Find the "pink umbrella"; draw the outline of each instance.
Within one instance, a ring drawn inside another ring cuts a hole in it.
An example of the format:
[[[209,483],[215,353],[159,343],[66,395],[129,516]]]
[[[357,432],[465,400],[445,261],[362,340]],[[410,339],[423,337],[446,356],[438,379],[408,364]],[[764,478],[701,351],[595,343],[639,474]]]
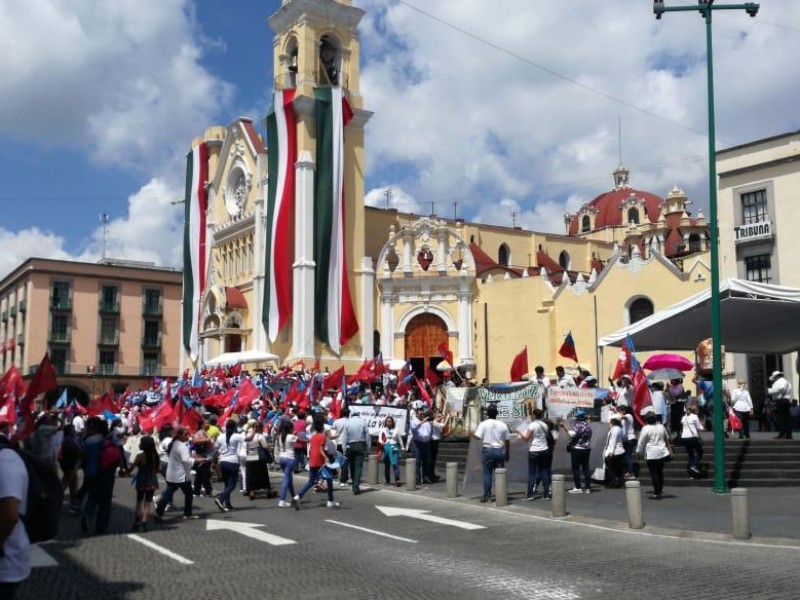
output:
[[[643,365],[644,369],[652,370],[667,369],[676,369],[680,371],[689,371],[694,367],[693,363],[688,359],[682,356],[674,354],[665,353],[650,356]]]

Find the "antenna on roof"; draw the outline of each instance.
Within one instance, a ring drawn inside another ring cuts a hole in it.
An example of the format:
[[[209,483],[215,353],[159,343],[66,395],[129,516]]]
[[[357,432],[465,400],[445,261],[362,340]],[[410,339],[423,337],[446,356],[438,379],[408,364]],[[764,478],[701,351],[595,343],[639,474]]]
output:
[[[108,233],[109,227],[108,228],[109,220],[109,213],[102,213],[100,216],[100,220],[103,225],[103,232],[102,255],[102,259],[105,260],[107,255],[106,254]]]

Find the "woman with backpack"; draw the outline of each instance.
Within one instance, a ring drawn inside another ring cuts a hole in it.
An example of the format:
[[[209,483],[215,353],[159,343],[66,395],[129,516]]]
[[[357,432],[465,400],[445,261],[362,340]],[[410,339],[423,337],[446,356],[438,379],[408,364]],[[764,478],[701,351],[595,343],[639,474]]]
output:
[[[591,493],[591,474],[589,464],[591,449],[592,430],[587,421],[587,413],[583,410],[577,410],[575,414],[575,422],[572,429],[567,429],[563,422],[561,426],[570,438],[566,448],[571,455],[571,465],[574,483],[574,487],[568,493]],[[583,483],[581,483],[581,473],[583,477]]]
[[[333,491],[333,484],[332,477],[324,477],[323,468],[333,458],[326,454],[325,449],[328,438],[325,432],[325,422],[318,418],[313,421],[312,427],[314,432],[309,443],[308,459],[309,469],[309,477],[307,482],[294,498],[295,502],[299,503],[303,496],[313,487],[317,480],[321,477],[325,480],[327,489],[327,508],[338,508],[340,503],[334,500]]]
[[[245,439],[246,445],[246,492],[251,500],[256,500],[256,491],[265,490],[268,498],[274,498],[277,494],[272,491],[269,475],[268,466],[272,459],[267,437],[263,432],[263,422],[253,420],[249,422]]]
[[[384,463],[385,479],[386,486],[391,484],[390,469],[394,472],[395,486],[399,487],[402,485],[400,475],[399,458],[401,457],[403,444],[401,431],[396,428],[395,421],[391,415],[385,418],[384,426],[379,433],[378,441],[382,446],[382,462]]]
[[[659,422],[656,413],[650,411],[645,417],[646,425],[641,429],[636,450],[638,454],[645,457],[653,486],[653,493],[649,499],[661,500],[663,491],[664,479],[663,471],[665,462],[672,453],[666,428]]]
[[[95,521],[95,533],[104,534],[109,524],[113,492],[117,469],[121,463],[121,450],[108,436],[109,432],[107,422],[99,417],[93,417],[88,420],[86,427],[84,474],[87,485],[88,495],[81,520],[81,528],[83,532],[88,532],[89,522],[97,514]]]
[[[526,500],[534,500],[536,487],[541,481],[543,492],[543,499],[551,499],[551,440],[553,440],[550,428],[543,418],[543,413],[541,409],[535,408],[532,412],[533,419],[526,429],[520,433],[520,439],[526,442],[530,441],[528,460],[528,479]]]
[[[239,446],[245,444],[245,438],[244,434],[237,432],[237,423],[233,420],[228,420],[225,425],[225,432],[217,438],[216,447],[215,463],[224,486],[223,491],[213,500],[221,512],[227,512],[233,509],[231,502],[231,495],[235,490],[239,474]]]
[[[69,491],[69,498],[70,510],[74,513],[79,512],[78,486],[80,465],[83,453],[83,447],[72,425],[67,425],[64,429],[64,436],[59,454],[58,460],[62,473],[62,488]]]
[[[277,446],[279,464],[283,472],[283,476],[280,488],[278,507],[281,508],[293,507],[299,511],[299,504],[294,500],[295,492],[293,481],[295,462],[295,444],[297,440],[292,422],[286,419],[281,419],[279,427]],[[287,494],[290,494],[291,502],[286,502]]]
[[[148,531],[148,519],[152,510],[154,493],[158,488],[159,455],[153,437],[145,436],[140,439],[139,446],[140,452],[135,458],[131,468],[135,471],[136,504],[135,511],[135,519],[131,531]]]

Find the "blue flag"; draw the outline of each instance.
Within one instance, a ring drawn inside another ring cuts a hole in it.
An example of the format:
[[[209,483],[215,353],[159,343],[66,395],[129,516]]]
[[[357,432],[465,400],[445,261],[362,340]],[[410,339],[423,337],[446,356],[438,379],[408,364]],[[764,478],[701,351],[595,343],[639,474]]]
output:
[[[56,409],[61,409],[66,408],[67,404],[69,400],[68,399],[67,388],[65,387],[55,406]]]

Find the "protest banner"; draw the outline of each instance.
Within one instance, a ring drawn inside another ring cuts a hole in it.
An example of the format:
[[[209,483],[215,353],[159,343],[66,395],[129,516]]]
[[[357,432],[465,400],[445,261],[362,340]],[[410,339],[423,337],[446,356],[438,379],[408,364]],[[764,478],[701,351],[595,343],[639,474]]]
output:
[[[349,404],[350,415],[359,415],[367,424],[369,432],[371,436],[377,436],[384,425],[385,420],[389,415],[394,418],[396,428],[405,435],[408,431],[409,423],[409,411],[407,407],[401,407],[370,404]]]
[[[596,390],[592,388],[570,388],[564,389],[556,387],[550,387],[548,390],[548,397],[547,401],[548,411],[548,417],[553,420],[561,418],[574,418],[575,411],[582,409],[589,411],[594,410]]]

